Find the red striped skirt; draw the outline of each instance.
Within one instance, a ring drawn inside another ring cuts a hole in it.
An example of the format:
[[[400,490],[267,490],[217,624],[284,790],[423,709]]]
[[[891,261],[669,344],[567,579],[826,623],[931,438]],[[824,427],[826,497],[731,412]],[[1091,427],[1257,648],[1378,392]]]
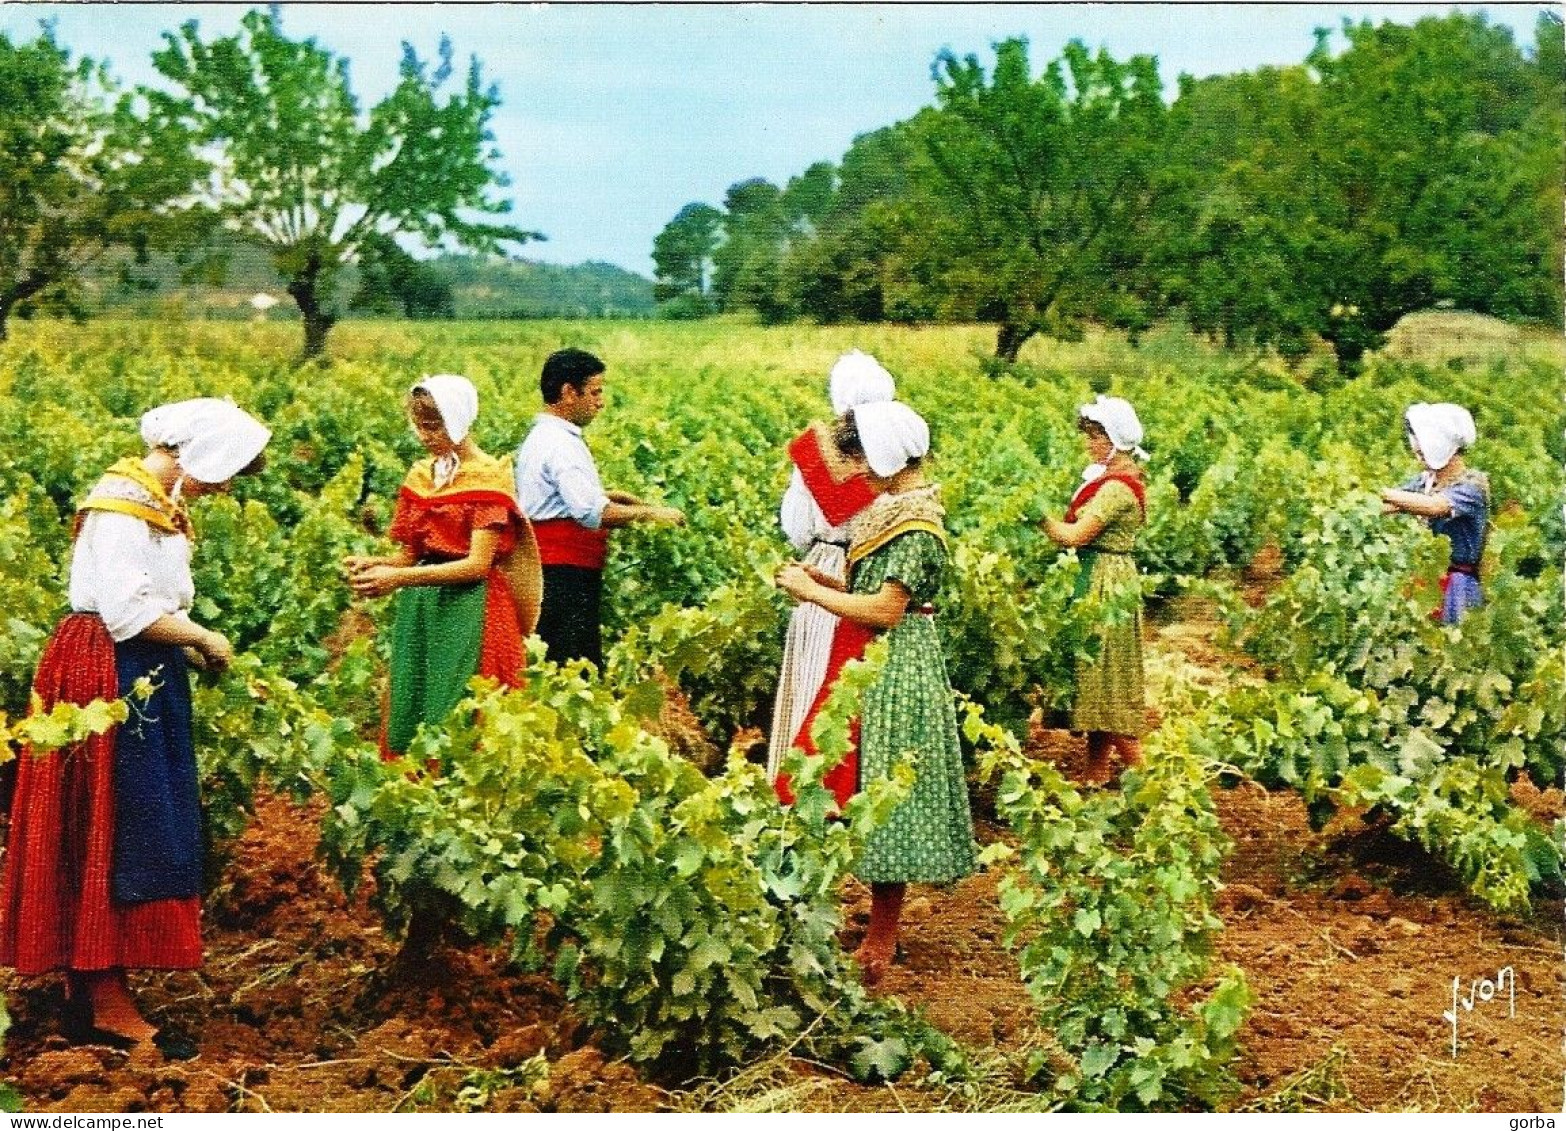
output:
[[[115,802],[112,770],[117,728],[71,746],[35,756],[27,747],[21,751],[0,889],[0,964],[29,975],[60,969],[91,971],[121,968],[191,969],[201,965],[200,897],[117,904],[111,897]],[[74,613],[62,620],[45,648],[33,685],[45,711],[62,701],[82,705],[119,696],[114,644],[98,616]]]
[[[825,705],[842,670],[850,660],[860,659],[880,631],[847,619],[840,619],[836,627],[823,681],[792,743],[809,756],[819,756],[811,733],[816,719]],[[845,808],[859,788],[859,719],[855,718],[850,721],[848,740],[849,748],[841,761],[821,777],[822,785],[834,794],[840,810]],[[774,789],[782,804],[791,805],[796,801],[789,775],[779,772],[774,782]]]

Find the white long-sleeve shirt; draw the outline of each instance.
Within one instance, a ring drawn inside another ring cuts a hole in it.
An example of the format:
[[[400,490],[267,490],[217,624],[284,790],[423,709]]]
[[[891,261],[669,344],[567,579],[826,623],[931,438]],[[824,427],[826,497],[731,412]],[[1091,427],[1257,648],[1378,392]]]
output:
[[[195,594],[190,568],[191,543],[184,534],[160,532],[141,519],[126,514],[91,510],[85,513],[73,550],[70,569],[69,602],[73,611],[99,614],[112,638],[118,642],[137,636],[162,615],[187,616]],[[152,505],[151,497],[133,497],[139,488],[121,481],[111,490],[143,505]]]
[[[580,427],[550,413],[540,413],[517,452],[515,463],[516,488],[520,507],[530,520],[570,519],[590,529],[599,529],[603,511],[609,502],[594,461],[583,439]]]

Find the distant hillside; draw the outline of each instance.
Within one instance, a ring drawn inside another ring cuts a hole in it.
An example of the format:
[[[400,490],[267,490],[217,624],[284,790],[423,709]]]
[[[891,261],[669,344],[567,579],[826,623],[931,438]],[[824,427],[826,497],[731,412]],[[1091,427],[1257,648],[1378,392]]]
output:
[[[590,262],[568,267],[532,261],[464,256],[443,256],[431,262],[452,283],[457,318],[536,317],[652,317],[655,307],[652,281],[605,262]]]
[[[427,262],[452,286],[456,318],[537,318],[652,317],[656,308],[651,280],[602,261],[565,266],[518,259],[444,254]],[[266,255],[242,245],[230,248],[228,266],[221,283],[182,280],[178,266],[164,256],[136,270],[151,285],[128,289],[118,282],[116,269],[107,268],[88,284],[103,309],[154,314],[175,304],[189,314],[211,317],[251,317],[249,298],[262,291],[282,300],[272,315],[276,319],[296,313]],[[358,291],[358,273],[351,268],[342,275],[343,305]]]

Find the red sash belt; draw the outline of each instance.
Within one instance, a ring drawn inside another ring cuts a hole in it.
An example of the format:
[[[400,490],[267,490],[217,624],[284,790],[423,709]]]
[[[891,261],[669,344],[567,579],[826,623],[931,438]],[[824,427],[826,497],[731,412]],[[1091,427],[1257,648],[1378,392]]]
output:
[[[1442,603],[1431,611],[1430,619],[1439,622],[1444,621],[1446,599],[1454,576],[1465,575],[1478,579],[1480,570],[1478,563],[1463,563],[1451,562],[1447,571],[1439,580]]]
[[[602,571],[606,562],[608,535],[608,529],[590,529],[570,519],[534,521],[533,528],[539,547],[541,564],[545,566],[564,565]]]
[[[818,755],[811,733],[814,723],[844,666],[851,660],[862,659],[867,647],[882,631],[842,618],[836,627],[826,670],[821,686],[792,744],[801,748],[808,757]],[[822,784],[835,795],[840,809],[845,808],[859,786],[859,761],[858,754],[860,725],[857,717],[850,722],[848,751],[841,762],[822,777]],[[793,804],[795,795],[788,775],[780,773],[774,783],[775,792],[784,804]],[[928,602],[910,610],[914,614],[933,618],[938,610]]]

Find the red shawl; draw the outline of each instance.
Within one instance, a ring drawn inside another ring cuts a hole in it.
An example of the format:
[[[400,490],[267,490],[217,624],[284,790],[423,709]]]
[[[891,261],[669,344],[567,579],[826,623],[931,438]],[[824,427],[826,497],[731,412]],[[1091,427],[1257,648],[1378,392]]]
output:
[[[863,473],[853,474],[839,460],[821,426],[813,424],[792,441],[788,448],[790,458],[799,471],[807,489],[829,523],[838,526],[850,519],[876,498],[876,493]]]
[[[1131,490],[1145,519],[1146,513],[1145,488],[1141,478],[1125,473],[1108,473],[1084,484],[1077,490],[1064,514],[1064,522],[1071,523],[1076,522],[1081,509],[1086,506],[1103,486],[1112,481],[1122,483]]]

